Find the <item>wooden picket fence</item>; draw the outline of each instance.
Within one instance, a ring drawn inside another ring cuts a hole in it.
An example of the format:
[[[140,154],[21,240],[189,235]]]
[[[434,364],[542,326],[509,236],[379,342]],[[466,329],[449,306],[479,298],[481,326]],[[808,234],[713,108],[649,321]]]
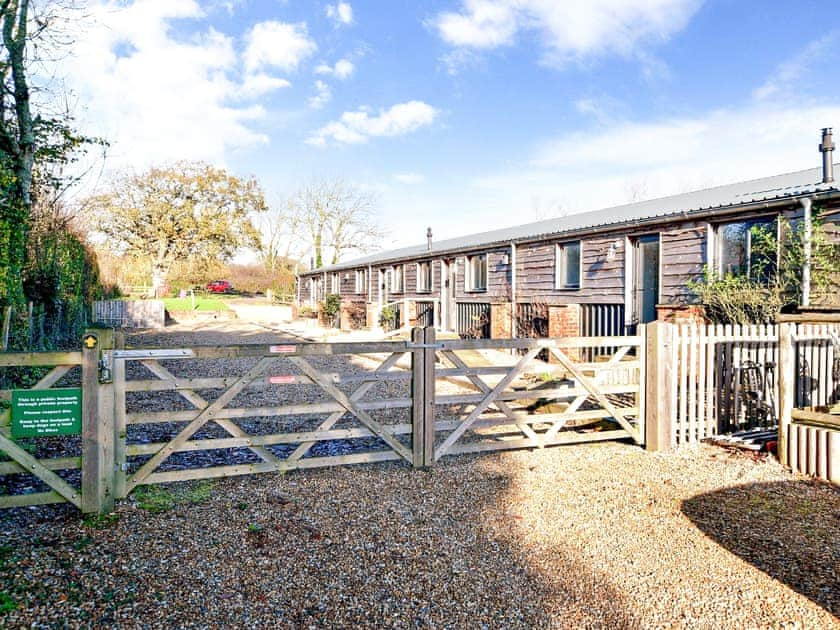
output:
[[[780,385],[782,380],[791,387],[790,418],[783,430],[788,433],[786,458],[791,467],[803,473],[838,482],[840,475],[840,433],[831,428],[840,416],[824,413],[828,408],[840,402],[840,381],[834,335],[840,335],[840,324],[793,322],[785,325],[790,326],[789,365],[782,365],[779,326],[679,326],[658,324],[664,349],[665,383],[663,388],[666,400],[659,422],[661,429],[670,426],[669,438],[671,447],[698,442],[703,439],[754,427],[749,416],[750,405],[760,405],[768,411],[770,425],[777,425],[782,414]],[[748,394],[755,396],[755,392],[745,392],[741,376],[745,369],[758,370],[764,382],[759,392],[760,400],[748,400]],[[821,424],[808,423],[813,413],[820,414]]]
[[[669,350],[668,363],[672,371],[668,396],[673,423],[672,446],[695,443],[706,438],[744,428],[749,424],[742,398],[741,374],[746,365],[760,368],[765,383],[762,402],[773,409],[773,416],[778,418],[778,402],[775,393],[778,358],[778,327],[770,325],[752,326],[725,325],[667,325],[665,335]]]
[[[840,381],[840,365],[835,354],[840,343],[840,316],[824,316],[819,319],[829,320],[832,324],[796,323],[804,316],[784,318],[779,330],[780,382],[779,387],[780,407],[779,440],[778,452],[781,463],[801,473],[827,480],[840,486]]]

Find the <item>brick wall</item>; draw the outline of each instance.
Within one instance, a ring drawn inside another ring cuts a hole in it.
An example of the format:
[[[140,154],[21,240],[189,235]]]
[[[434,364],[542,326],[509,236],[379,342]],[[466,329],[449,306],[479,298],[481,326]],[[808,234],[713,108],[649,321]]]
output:
[[[378,304],[373,302],[366,304],[366,326],[371,329],[378,328],[380,325],[376,318],[377,314]]]
[[[657,305],[657,320],[679,325],[684,324],[693,324],[702,325],[706,323],[705,310],[702,305]]]
[[[365,303],[344,298],[346,299],[342,299],[340,310],[340,330],[345,331],[359,329],[365,326],[367,318]]]
[[[551,338],[560,337],[575,337],[580,336],[580,328],[581,310],[579,305],[575,304],[557,306],[553,305],[549,306],[549,335]],[[577,361],[581,358],[579,349],[565,348],[561,350],[573,361]],[[549,363],[558,363],[557,359],[553,354],[549,354]]]
[[[556,337],[572,337],[580,335],[580,306],[576,304],[568,305],[553,305],[549,306],[549,336],[553,338]]]
[[[512,305],[509,303],[491,304],[491,339],[508,339],[512,338]]]

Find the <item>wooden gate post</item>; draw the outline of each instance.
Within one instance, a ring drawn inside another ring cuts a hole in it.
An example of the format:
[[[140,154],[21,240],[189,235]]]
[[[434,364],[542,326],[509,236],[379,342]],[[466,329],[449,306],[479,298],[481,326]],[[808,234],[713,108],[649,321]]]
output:
[[[114,346],[114,331],[110,329],[90,329],[85,332],[83,339],[82,364],[82,511],[86,513],[106,513],[112,511],[114,506],[114,400],[112,383],[100,383],[100,358],[105,357],[108,362],[107,368],[112,369],[111,351]]]
[[[424,376],[423,380],[424,384],[423,390],[424,412],[423,420],[424,426],[423,438],[424,442],[423,451],[424,455],[423,462],[423,467],[432,467],[435,462],[434,452],[435,444],[435,375],[436,353],[435,345],[436,341],[436,332],[433,326],[424,327],[424,346],[423,351],[424,359],[423,364]]]
[[[414,347],[411,351],[412,381],[411,395],[412,399],[412,439],[411,443],[413,467],[420,468],[424,466],[425,425],[424,420],[425,411],[424,398],[424,380],[425,376],[424,363],[425,355],[423,346],[425,337],[423,328],[414,327],[411,332],[411,342]]]
[[[784,466],[790,466],[789,451],[791,427],[791,416],[794,405],[796,374],[793,335],[794,324],[786,323],[781,323],[778,330],[779,338],[779,366],[778,370],[779,404],[779,419],[777,452],[780,463]]]
[[[675,367],[673,360],[673,325],[665,322],[654,321],[646,325],[646,348],[645,355],[646,367],[645,371],[646,383],[640,384],[645,390],[645,432],[646,451],[666,451],[671,449],[674,423],[672,398],[676,396]]]
[[[434,346],[436,339],[434,327],[416,328],[412,329],[412,368],[412,463],[415,468],[425,468],[434,465],[435,421],[435,350]]]

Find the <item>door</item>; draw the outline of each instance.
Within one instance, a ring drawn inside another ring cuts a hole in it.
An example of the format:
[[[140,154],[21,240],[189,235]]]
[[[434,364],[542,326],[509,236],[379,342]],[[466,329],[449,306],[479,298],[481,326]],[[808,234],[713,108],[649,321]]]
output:
[[[656,307],[659,297],[659,235],[650,235],[637,238],[634,242],[633,296],[634,322],[644,324],[657,319]]]
[[[457,319],[455,293],[456,283],[456,260],[454,259],[446,262],[447,269],[446,292],[448,321],[445,324],[447,330],[454,331],[457,327]]]

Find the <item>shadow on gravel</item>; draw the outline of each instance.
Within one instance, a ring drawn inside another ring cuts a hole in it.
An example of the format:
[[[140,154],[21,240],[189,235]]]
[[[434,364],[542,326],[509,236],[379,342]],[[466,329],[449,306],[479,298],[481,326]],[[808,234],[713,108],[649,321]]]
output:
[[[696,496],[683,502],[682,511],[702,531],[720,545],[816,603],[834,615],[840,614],[840,490],[822,482],[794,481],[743,485]]]
[[[477,465],[468,459],[430,472],[413,471],[398,465],[308,471],[302,474],[231,479],[218,482],[211,497],[199,505],[186,505],[157,514],[120,507],[120,518],[99,528],[82,526],[78,515],[49,506],[8,518],[0,529],[0,546],[8,555],[0,565],[0,591],[9,594],[6,608],[0,611],[0,626],[21,627],[59,623],[116,627],[143,619],[151,627],[214,626],[218,627],[431,628],[642,628],[630,615],[632,601],[610,586],[610,576],[600,575],[558,538],[545,531],[537,538],[548,545],[526,543],[522,528],[533,529],[532,516],[510,499],[512,477],[498,467]],[[51,603],[69,597],[73,607],[54,608]],[[20,568],[27,568],[26,584],[20,584]]]

